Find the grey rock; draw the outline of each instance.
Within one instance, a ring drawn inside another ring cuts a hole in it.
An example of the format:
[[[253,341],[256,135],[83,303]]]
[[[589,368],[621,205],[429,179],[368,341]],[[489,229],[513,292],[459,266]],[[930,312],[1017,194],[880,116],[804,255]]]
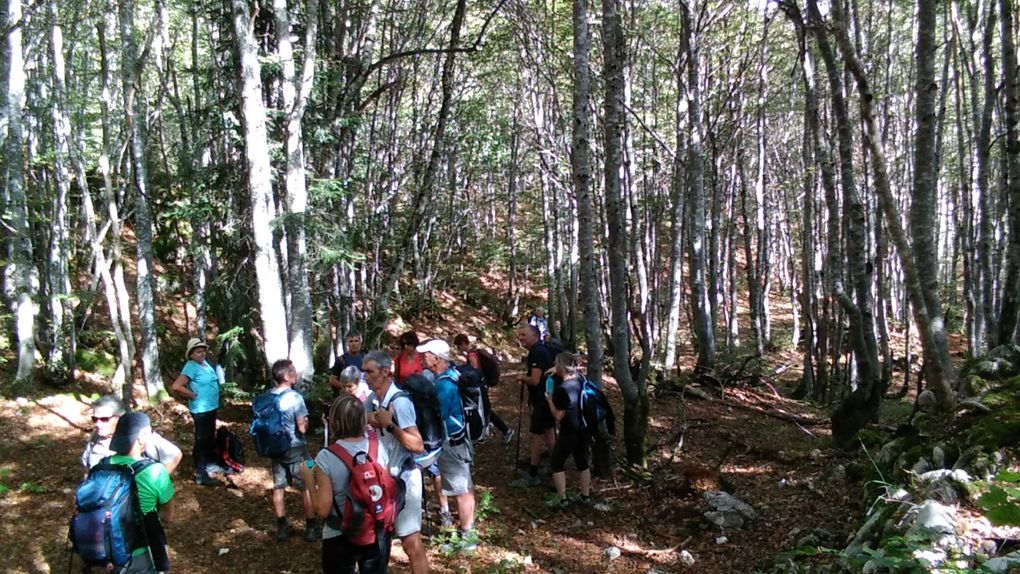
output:
[[[919,477],[922,482],[930,484],[942,480],[949,480],[957,483],[963,485],[969,484],[974,479],[964,469],[939,469],[922,473]]]
[[[935,468],[944,468],[946,456],[943,448],[939,446],[934,446],[932,453],[932,463]]]
[[[915,474],[919,475],[927,472],[931,469],[931,465],[925,458],[921,458],[912,466],[911,471]]]
[[[954,534],[956,530],[956,509],[933,500],[928,500],[908,513],[907,517],[910,525],[907,534],[933,535],[937,536]]]
[[[743,527],[746,522],[755,520],[757,515],[753,508],[730,494],[719,491],[711,491],[703,494],[703,499],[708,510],[703,515],[709,522],[722,529],[737,528]]]
[[[983,563],[983,567],[993,572],[998,573],[1005,574],[1014,568],[1020,567],[1020,550],[1000,557],[993,558]]]
[[[734,512],[712,511],[706,511],[703,516],[711,523],[721,529],[729,529],[742,528],[747,520],[741,514]]]
[[[679,557],[681,562],[685,565],[689,567],[694,565],[696,561],[693,555],[687,550],[682,550]]]
[[[904,448],[905,440],[902,438],[898,438],[883,445],[879,451],[875,456],[877,462],[882,465],[888,464],[895,460],[900,454]]]
[[[614,560],[620,557],[622,553],[621,549],[615,546],[610,546],[605,548],[603,552],[606,557],[610,560]]]

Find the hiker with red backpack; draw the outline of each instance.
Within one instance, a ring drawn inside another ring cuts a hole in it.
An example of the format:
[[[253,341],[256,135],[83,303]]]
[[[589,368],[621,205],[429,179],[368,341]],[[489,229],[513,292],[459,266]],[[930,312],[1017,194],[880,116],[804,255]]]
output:
[[[387,449],[381,448],[377,436],[366,437],[367,416],[364,404],[353,395],[343,394],[331,404],[327,421],[330,436],[338,438],[319,452],[314,462],[308,461],[302,467],[302,473],[309,490],[317,516],[324,519],[321,559],[323,573],[328,574],[353,574],[356,568],[362,574],[383,574],[387,572],[391,543],[403,498],[403,483],[391,476],[388,469],[389,457]]]
[[[409,559],[413,574],[427,574],[430,569],[423,541],[421,537],[423,485],[422,472],[415,460],[415,455],[425,452],[425,443],[418,429],[415,406],[408,394],[400,389],[392,379],[393,359],[384,351],[374,350],[365,355],[362,369],[373,392],[366,403],[368,423],[380,434],[380,447],[386,449],[388,457],[388,465],[391,476],[401,479],[405,486],[405,503],[396,520],[394,531]]]
[[[499,362],[491,352],[481,348],[478,344],[472,345],[467,335],[462,333],[455,336],[454,343],[460,352],[465,355],[467,363],[472,367],[482,373],[484,379],[481,387],[483,407],[485,411],[485,419],[490,421],[501,433],[501,440],[503,445],[509,445],[516,434],[515,430],[509,427],[503,419],[493,410],[489,396],[489,388],[498,384],[499,380]]]

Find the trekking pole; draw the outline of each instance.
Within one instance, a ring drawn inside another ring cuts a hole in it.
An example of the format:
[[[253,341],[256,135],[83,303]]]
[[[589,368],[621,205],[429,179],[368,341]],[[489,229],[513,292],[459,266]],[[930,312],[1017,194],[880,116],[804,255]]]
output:
[[[514,470],[515,476],[519,469],[520,453],[521,434],[523,415],[523,405],[525,390],[525,383],[522,382],[520,386],[519,399],[519,411],[516,441],[516,451],[514,465]]]

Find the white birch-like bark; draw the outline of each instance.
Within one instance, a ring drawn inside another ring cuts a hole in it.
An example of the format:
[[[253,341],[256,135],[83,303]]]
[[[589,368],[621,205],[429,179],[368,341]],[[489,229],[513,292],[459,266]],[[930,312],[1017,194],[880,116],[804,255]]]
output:
[[[239,72],[242,120],[244,133],[248,183],[251,205],[255,268],[258,287],[259,310],[262,323],[265,359],[269,365],[288,356],[287,326],[278,258],[273,243],[272,218],[275,208],[273,203],[272,174],[266,126],[266,114],[262,99],[262,86],[258,56],[258,47],[253,30],[254,18],[249,12],[248,3],[243,0],[231,0],[232,20],[235,44],[240,58]]]
[[[7,32],[7,134],[5,163],[7,180],[7,219],[4,223],[8,231],[7,247],[9,264],[8,276],[12,286],[12,310],[15,320],[18,345],[18,363],[15,379],[15,383],[30,383],[35,369],[36,351],[36,323],[39,310],[35,300],[39,287],[38,270],[33,266],[31,232],[28,223],[28,208],[26,199],[24,165],[24,118],[26,74],[24,58],[22,26],[17,26]],[[7,23],[16,23],[22,19],[22,0],[8,0],[7,13]]]
[[[60,25],[58,3],[54,0],[49,1],[50,33],[52,97],[52,125],[54,141],[54,174],[56,194],[53,200],[51,214],[52,232],[50,244],[49,301],[51,319],[50,332],[51,337],[48,366],[51,372],[64,371],[70,367],[70,324],[65,324],[65,320],[72,320],[69,296],[71,289],[69,274],[69,218],[68,214],[70,190],[69,149],[70,123],[66,96],[63,33]]]

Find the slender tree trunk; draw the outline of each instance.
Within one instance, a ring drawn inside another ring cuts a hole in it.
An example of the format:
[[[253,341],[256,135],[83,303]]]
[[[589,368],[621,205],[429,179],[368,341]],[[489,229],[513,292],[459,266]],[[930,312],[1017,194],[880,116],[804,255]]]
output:
[[[141,88],[141,71],[144,66],[144,60],[138,58],[134,34],[134,6],[132,0],[122,0],[119,4],[122,60],[121,67],[125,113],[125,121],[129,131],[132,181],[134,192],[136,251],[136,284],[138,304],[139,324],[141,332],[143,377],[148,401],[160,402],[167,396],[159,369],[159,347],[156,328],[155,302],[155,283],[153,275],[151,202],[146,153],[146,124],[140,101],[144,94]]]
[[[705,223],[704,160],[700,78],[700,42],[693,17],[700,12],[692,4],[701,4],[693,1],[680,7],[682,22],[682,39],[687,56],[687,81],[685,87],[689,118],[688,125],[688,164],[687,185],[689,196],[688,216],[689,242],[688,260],[694,331],[698,350],[697,368],[698,372],[708,372],[714,368],[716,347],[709,306],[706,282]]]
[[[74,375],[69,363],[72,359],[70,335],[73,322],[69,296],[71,290],[69,264],[69,206],[70,186],[69,151],[70,122],[66,95],[63,34],[59,21],[60,14],[56,0],[50,0],[49,5],[51,23],[50,32],[52,96],[52,113],[54,144],[54,172],[56,188],[56,195],[53,200],[49,287],[51,326],[51,335],[48,368],[52,375],[73,379]]]
[[[277,43],[282,72],[282,101],[284,109],[286,141],[286,186],[288,264],[287,283],[291,309],[288,332],[290,357],[302,381],[310,382],[314,373],[312,359],[313,337],[313,313],[306,261],[307,255],[305,221],[308,199],[306,182],[304,146],[302,131],[302,121],[308,96],[311,91],[315,64],[318,0],[310,0],[306,6],[305,58],[300,79],[296,75],[293,47],[290,40],[291,29],[287,0],[273,0],[277,32]]]
[[[1013,0],[1000,0],[1000,38],[1002,45],[1003,78],[1005,101],[1005,144],[1008,186],[1005,200],[1008,206],[1009,238],[1006,261],[1006,268],[996,343],[1001,345],[1012,341],[1015,333],[1020,305],[1020,133],[1017,128],[1020,121],[1020,74],[1017,69],[1016,45],[1014,37]]]
[[[591,178],[590,149],[591,132],[590,125],[590,72],[589,67],[590,41],[587,0],[573,0],[573,81],[573,132],[571,152],[571,162],[575,195],[578,207],[578,242],[582,309],[588,364],[588,375],[591,380],[600,381],[602,377],[602,335],[599,308],[594,241],[594,204]]]
[[[624,396],[624,440],[627,459],[630,464],[643,466],[646,461],[644,448],[647,428],[648,396],[641,380],[633,380],[630,370],[630,338],[628,316],[629,289],[627,279],[628,253],[626,195],[622,188],[627,179],[624,173],[624,145],[626,114],[624,106],[626,47],[623,34],[622,7],[619,0],[603,0],[603,17],[605,96],[605,207],[609,233],[608,249],[612,315],[611,320],[612,343],[614,355],[614,375]]]
[[[259,310],[263,328],[264,352],[267,366],[288,356],[288,342],[282,285],[279,273],[280,268],[275,248],[271,222],[275,207],[271,183],[272,175],[266,127],[266,114],[262,99],[262,86],[257,44],[253,33],[254,15],[249,14],[248,4],[243,0],[231,0],[234,37],[240,61],[239,73],[242,122],[245,136],[245,150],[252,217],[251,223],[254,243],[256,276],[258,285]]]
[[[7,48],[7,131],[6,152],[7,202],[4,225],[9,230],[7,243],[9,274],[13,284],[12,313],[15,319],[18,344],[18,362],[15,383],[31,385],[35,369],[36,349],[36,321],[39,309],[35,301],[39,287],[38,272],[32,261],[32,242],[25,188],[24,160],[24,117],[26,75],[22,39],[22,26],[9,28],[6,36]],[[7,0],[7,23],[18,23],[22,17],[22,0]]]

